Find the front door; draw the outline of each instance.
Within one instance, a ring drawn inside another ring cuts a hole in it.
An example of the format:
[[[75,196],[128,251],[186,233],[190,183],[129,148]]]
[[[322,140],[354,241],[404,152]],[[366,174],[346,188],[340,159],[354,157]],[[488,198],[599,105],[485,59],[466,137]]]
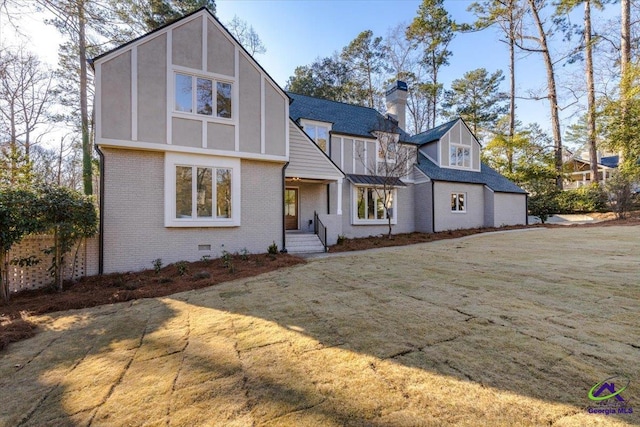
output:
[[[298,230],[298,188],[285,188],[285,230]]]

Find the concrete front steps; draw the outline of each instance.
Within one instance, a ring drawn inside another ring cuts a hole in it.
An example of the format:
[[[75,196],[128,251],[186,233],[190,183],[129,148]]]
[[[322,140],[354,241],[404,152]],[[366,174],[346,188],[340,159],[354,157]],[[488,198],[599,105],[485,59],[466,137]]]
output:
[[[287,232],[285,237],[286,239],[286,248],[288,252],[292,254],[300,254],[321,253],[325,252],[324,247],[318,236],[311,233],[295,233]]]

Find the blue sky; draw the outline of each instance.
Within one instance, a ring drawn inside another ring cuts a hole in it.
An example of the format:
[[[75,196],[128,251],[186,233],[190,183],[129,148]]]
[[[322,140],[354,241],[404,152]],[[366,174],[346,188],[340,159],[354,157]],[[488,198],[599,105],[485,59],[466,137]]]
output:
[[[390,28],[400,23],[410,23],[417,11],[422,0],[216,0],[218,17],[223,22],[228,22],[236,15],[254,27],[268,50],[266,54],[255,57],[265,69],[283,88],[296,66],[310,64],[315,58],[328,56],[344,47],[362,31],[370,29],[377,36],[385,36]],[[452,80],[459,78],[467,71],[483,67],[491,73],[501,68],[508,77],[508,53],[506,45],[499,41],[500,33],[496,30],[491,29],[480,32],[457,35],[449,47],[453,53],[450,64],[441,70],[441,80],[448,89]],[[29,37],[27,45],[54,66],[57,61],[57,48],[60,38],[55,29],[42,23],[42,18],[37,16],[23,17],[22,31]],[[526,89],[545,89],[545,72],[540,55],[530,55],[517,61],[518,90],[521,97]],[[518,100],[518,117],[523,123],[538,122],[545,129],[549,128],[548,104],[543,101],[532,101]],[[445,0],[445,7],[457,22],[473,22],[474,16],[465,10],[472,2],[468,0]],[[10,31],[0,16],[0,40],[11,39]],[[609,8],[608,15],[616,15],[618,7],[614,5]],[[559,73],[568,74],[568,67],[558,67]],[[594,21],[603,16],[594,11]],[[577,13],[576,19],[580,19],[581,13]],[[563,112],[566,118],[570,111]],[[507,90],[506,80],[503,89]]]
[[[231,20],[236,15],[251,24],[260,36],[267,48],[267,53],[256,58],[269,74],[283,87],[296,66],[310,64],[316,57],[326,57],[345,46],[361,32],[368,29],[372,30],[376,36],[385,36],[389,28],[403,22],[409,24],[416,15],[422,0],[322,0],[217,0],[217,15],[224,22]],[[467,71],[483,67],[492,72],[501,69],[508,76],[508,52],[506,46],[498,40],[499,33],[491,29],[481,32],[457,35],[449,47],[453,53],[449,65],[441,71],[441,79],[447,88],[453,80],[459,78]],[[544,83],[544,69],[538,57],[532,57],[520,62],[523,80],[527,82],[527,88],[535,82],[539,85]],[[525,122],[538,121],[546,127],[548,105],[542,102],[531,102],[519,101],[519,108],[527,117],[520,118]],[[465,9],[473,2],[465,0],[447,0],[444,5],[457,22],[473,22],[474,16]]]

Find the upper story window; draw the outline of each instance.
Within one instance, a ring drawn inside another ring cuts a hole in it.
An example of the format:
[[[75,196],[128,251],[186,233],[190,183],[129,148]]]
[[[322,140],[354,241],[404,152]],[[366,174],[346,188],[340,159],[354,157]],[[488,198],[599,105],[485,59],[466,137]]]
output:
[[[179,112],[193,113],[227,119],[232,119],[232,83],[206,78],[177,73],[175,76],[175,110]]]
[[[329,139],[330,126],[316,123],[303,122],[303,128],[305,132],[325,153],[328,153]]]
[[[397,159],[398,151],[399,148],[397,143],[394,141],[385,141],[384,139],[379,141],[378,146],[378,161],[383,162],[395,163]]]
[[[450,160],[449,165],[464,168],[471,168],[471,147],[462,145],[450,143]]]

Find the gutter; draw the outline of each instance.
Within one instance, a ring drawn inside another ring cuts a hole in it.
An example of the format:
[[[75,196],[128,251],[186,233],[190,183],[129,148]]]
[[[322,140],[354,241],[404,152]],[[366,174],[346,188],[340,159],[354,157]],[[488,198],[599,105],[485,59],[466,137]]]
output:
[[[102,276],[104,269],[104,200],[105,196],[104,163],[104,154],[96,143],[95,149],[98,154],[100,159],[99,168],[100,177],[99,190],[100,191],[99,198],[99,237],[98,270],[98,274]]]
[[[288,160],[284,165],[282,169],[282,192],[281,190],[282,198],[282,205],[283,209],[282,214],[282,249],[279,251],[282,253],[287,253],[286,244],[286,231],[285,208],[285,202],[286,204],[285,195],[286,188],[285,173],[286,169],[289,164]]]

